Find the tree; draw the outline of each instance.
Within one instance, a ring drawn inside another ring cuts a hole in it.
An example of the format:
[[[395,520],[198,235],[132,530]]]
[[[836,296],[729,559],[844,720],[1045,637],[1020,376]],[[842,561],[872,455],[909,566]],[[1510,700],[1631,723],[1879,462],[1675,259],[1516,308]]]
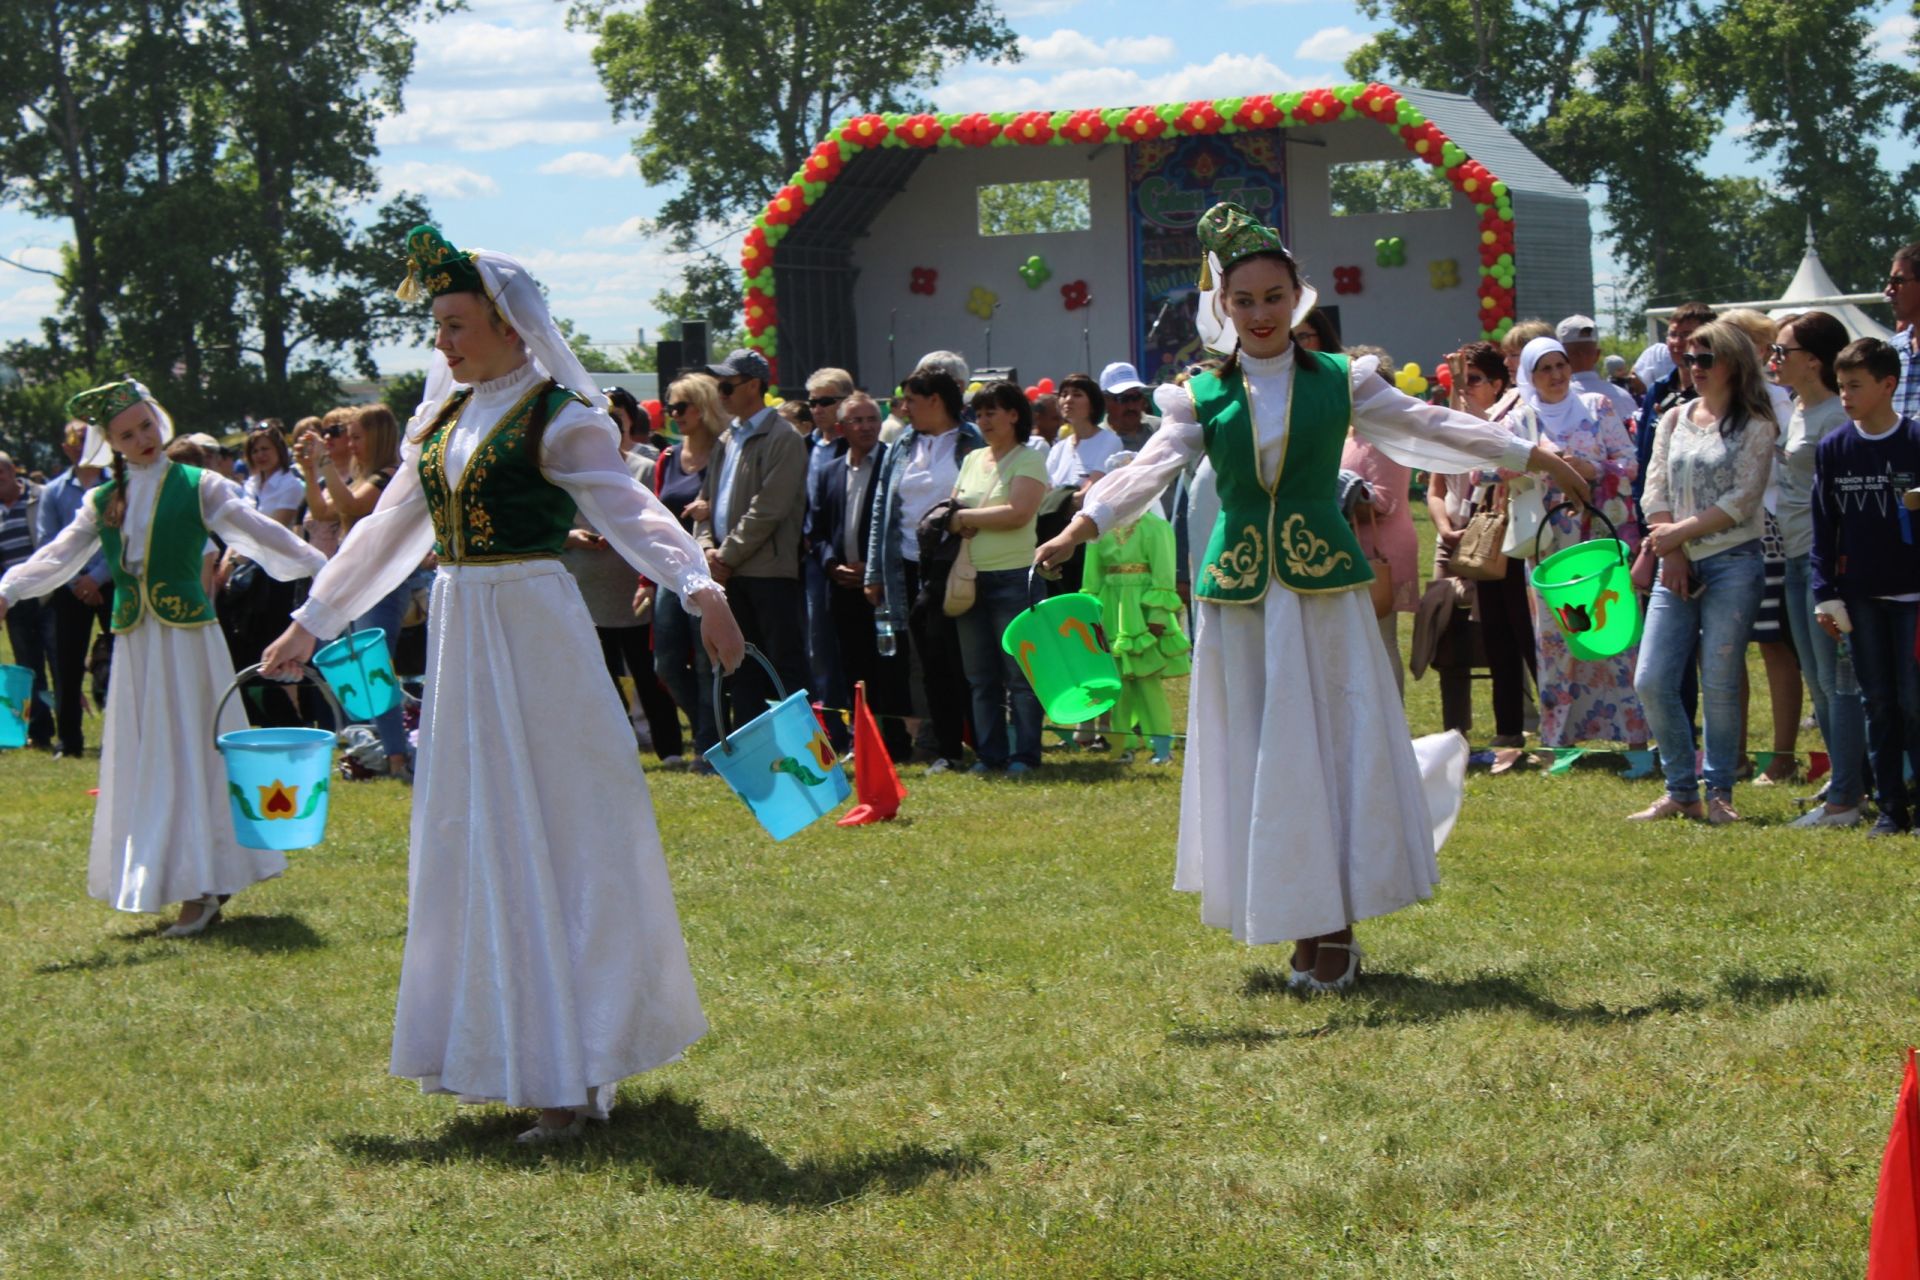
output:
[[[1086,230],[1090,225],[1090,182],[1085,179],[993,184],[979,188],[978,201],[979,231],[981,235],[1015,235]]]
[[[1330,174],[1331,208],[1336,215],[1403,212],[1446,209],[1450,206],[1453,195],[1452,186],[1443,173],[1411,158],[1391,160],[1340,164],[1332,167]]]
[[[708,252],[685,267],[679,290],[660,290],[652,299],[653,307],[668,319],[663,332],[670,341],[682,337],[681,321],[703,321],[707,324],[709,351],[704,353],[687,352],[685,358],[692,364],[723,357],[738,346],[743,335],[739,328],[740,290],[737,271],[715,254]]]

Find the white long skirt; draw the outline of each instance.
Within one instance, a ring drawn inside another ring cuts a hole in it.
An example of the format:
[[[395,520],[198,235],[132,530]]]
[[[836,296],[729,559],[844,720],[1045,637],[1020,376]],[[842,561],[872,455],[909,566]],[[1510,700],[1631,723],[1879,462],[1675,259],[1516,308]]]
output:
[[[1325,934],[1428,898],[1439,879],[1436,854],[1459,814],[1468,754],[1466,740],[1452,732],[1413,741],[1366,590],[1302,596],[1275,585],[1257,606],[1199,604],[1175,888],[1202,894],[1202,920],[1248,943],[1275,943]]]
[[[671,1061],[705,1031],[655,820],[633,737],[580,593],[558,561],[441,567],[431,592],[428,668],[411,824],[409,920],[396,1013],[391,1073],[467,1100],[604,1113],[620,1080]]]
[[[219,627],[176,628],[146,617],[129,632],[115,636],[104,729],[98,798],[90,846],[88,893],[120,911],[149,913],[209,894],[232,894],[287,870],[284,854],[243,848],[235,841],[224,764],[215,745],[214,709],[235,674]],[[220,732],[248,727],[238,694],[220,715]]]

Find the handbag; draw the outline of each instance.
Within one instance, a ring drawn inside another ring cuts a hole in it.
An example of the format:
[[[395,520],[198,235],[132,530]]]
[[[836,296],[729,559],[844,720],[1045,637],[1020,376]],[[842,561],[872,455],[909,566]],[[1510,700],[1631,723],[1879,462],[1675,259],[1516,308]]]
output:
[[[1498,499],[1499,486],[1489,486],[1486,498],[1475,503],[1457,544],[1448,559],[1448,568],[1454,576],[1473,581],[1496,581],[1506,578],[1510,559],[1503,548],[1509,519],[1503,505]]]
[[[1390,562],[1382,556],[1370,553],[1366,559],[1375,576],[1368,586],[1376,619],[1386,618],[1394,612],[1396,584]],[[1363,516],[1361,523],[1375,526],[1374,543],[1377,551],[1379,541],[1375,514],[1370,504],[1363,503],[1356,508],[1356,514]]]
[[[973,607],[977,594],[976,571],[971,555],[971,545],[969,540],[962,539],[947,576],[942,606],[944,615],[950,618],[962,616]]]

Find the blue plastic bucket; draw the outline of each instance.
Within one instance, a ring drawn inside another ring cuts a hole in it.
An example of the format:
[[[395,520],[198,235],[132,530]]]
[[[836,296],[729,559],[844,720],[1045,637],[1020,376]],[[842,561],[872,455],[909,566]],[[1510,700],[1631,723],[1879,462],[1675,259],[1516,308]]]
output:
[[[784,840],[838,807],[850,794],[851,786],[812,709],[805,689],[788,695],[772,667],[753,645],[746,652],[766,670],[781,700],[709,749],[704,756],[775,840]],[[713,692],[717,723],[726,724],[721,688],[722,673],[716,667]]]
[[[312,847],[322,840],[327,820],[336,733],[312,728],[255,728],[217,733],[221,711],[241,682],[261,669],[256,665],[237,674],[215,712],[216,745],[226,766],[230,806],[236,838],[244,847],[285,852]],[[310,672],[307,678],[320,687],[330,703],[334,701],[324,682]]]
[[[381,628],[367,628],[344,635],[317,651],[311,661],[313,667],[332,688],[348,717],[355,723],[369,722],[400,704],[400,690],[391,663],[386,634]]]
[[[31,670],[22,666],[0,664],[0,749],[13,749],[25,746],[28,740],[28,722],[32,692],[33,676]]]

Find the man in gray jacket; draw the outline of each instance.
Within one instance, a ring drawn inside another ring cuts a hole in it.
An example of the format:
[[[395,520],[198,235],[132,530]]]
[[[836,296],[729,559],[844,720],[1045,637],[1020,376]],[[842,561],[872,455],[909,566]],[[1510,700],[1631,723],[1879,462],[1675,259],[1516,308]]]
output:
[[[720,467],[707,467],[701,495],[708,502],[708,517],[695,522],[694,535],[706,551],[710,573],[724,589],[747,642],[763,652],[791,693],[807,686],[806,632],[800,580],[801,531],[805,513],[806,440],[764,402],[771,373],[765,360],[756,352],[744,349],[732,352],[725,362],[705,367],[718,382],[723,405],[733,419]],[[746,663],[735,678],[733,697],[737,722],[757,716],[774,693],[758,664]]]

